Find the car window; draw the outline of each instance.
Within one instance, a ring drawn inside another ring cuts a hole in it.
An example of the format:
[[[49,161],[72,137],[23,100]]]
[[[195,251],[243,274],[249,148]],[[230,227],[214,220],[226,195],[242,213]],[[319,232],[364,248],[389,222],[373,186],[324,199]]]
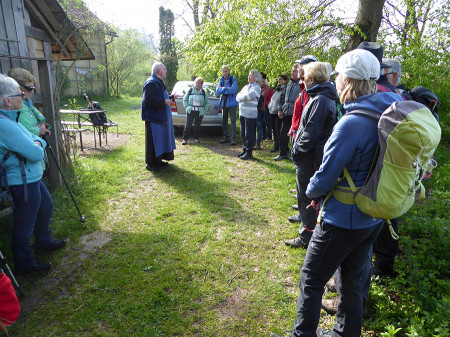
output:
[[[185,83],[177,82],[172,91],[172,94],[178,96],[177,98],[182,98],[190,88],[191,88],[195,85],[192,83]],[[220,96],[216,95],[216,90],[215,85],[211,84],[205,84],[204,83],[203,88],[208,96],[210,97],[214,97],[218,98]]]

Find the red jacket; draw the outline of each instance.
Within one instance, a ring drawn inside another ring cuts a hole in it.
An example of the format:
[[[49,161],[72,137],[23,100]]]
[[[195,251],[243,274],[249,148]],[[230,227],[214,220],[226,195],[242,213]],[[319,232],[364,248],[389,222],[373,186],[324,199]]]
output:
[[[4,274],[0,272],[0,321],[3,325],[7,326],[11,324],[16,321],[19,315],[20,311],[20,305],[16,295],[10,279]],[[1,325],[0,326],[0,330],[2,330]]]
[[[306,91],[305,85],[302,83],[300,83],[301,91],[296,101],[295,102],[292,120],[292,127],[291,125],[292,130],[296,131],[298,130],[300,121],[302,116],[302,112],[309,100],[309,96]]]

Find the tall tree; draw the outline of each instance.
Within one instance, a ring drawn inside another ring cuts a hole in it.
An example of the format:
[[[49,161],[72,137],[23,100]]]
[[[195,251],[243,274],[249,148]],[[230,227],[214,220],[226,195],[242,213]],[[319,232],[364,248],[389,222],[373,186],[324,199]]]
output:
[[[346,46],[345,51],[349,51],[357,48],[357,47],[362,41],[376,42],[383,15],[383,8],[386,0],[359,0],[359,4],[357,16],[354,23],[354,28],[352,33]]]
[[[110,90],[112,95],[118,97],[124,94],[139,94],[141,90],[143,75],[150,72],[150,62],[148,62],[153,56],[144,35],[136,30],[130,29],[121,31],[117,28],[118,36],[113,42],[108,45],[109,70]],[[148,68],[144,69],[146,65]]]
[[[169,92],[173,87],[177,81],[178,59],[175,43],[174,36],[175,32],[174,25],[174,16],[173,12],[169,9],[165,9],[161,6],[159,9],[159,19],[160,47],[160,56],[161,62],[165,65],[167,70],[166,83]]]

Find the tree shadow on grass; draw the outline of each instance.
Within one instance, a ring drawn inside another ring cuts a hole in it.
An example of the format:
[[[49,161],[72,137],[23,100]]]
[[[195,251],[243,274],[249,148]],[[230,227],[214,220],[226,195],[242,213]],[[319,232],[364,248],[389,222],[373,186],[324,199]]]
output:
[[[225,192],[227,186],[221,186],[220,182],[215,183],[204,179],[192,172],[172,164],[170,164],[166,170],[154,173],[154,177],[177,189],[180,194],[185,194],[187,198],[194,199],[206,209],[210,212],[216,214],[222,218],[232,220],[238,214],[241,219],[249,223],[260,224],[264,223],[264,217],[257,209],[253,212],[244,208],[242,205],[246,200],[239,200],[232,195]]]

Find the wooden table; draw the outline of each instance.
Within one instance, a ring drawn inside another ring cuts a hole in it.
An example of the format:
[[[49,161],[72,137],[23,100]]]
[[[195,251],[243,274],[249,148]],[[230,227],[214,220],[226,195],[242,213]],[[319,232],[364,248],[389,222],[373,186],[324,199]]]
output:
[[[81,127],[92,126],[94,131],[94,143],[96,148],[96,128],[99,138],[99,146],[102,147],[101,135],[107,133],[107,128],[113,126],[119,126],[114,123],[106,123],[103,125],[96,125],[92,123],[90,119],[90,115],[100,113],[106,113],[106,110],[90,110],[88,109],[70,110],[63,109],[59,111],[63,115],[73,115],[76,119],[76,123],[74,123],[81,131]],[[107,134],[106,136],[106,146],[107,144]],[[68,124],[66,121],[64,124]],[[80,140],[81,138],[81,132],[80,134]]]

